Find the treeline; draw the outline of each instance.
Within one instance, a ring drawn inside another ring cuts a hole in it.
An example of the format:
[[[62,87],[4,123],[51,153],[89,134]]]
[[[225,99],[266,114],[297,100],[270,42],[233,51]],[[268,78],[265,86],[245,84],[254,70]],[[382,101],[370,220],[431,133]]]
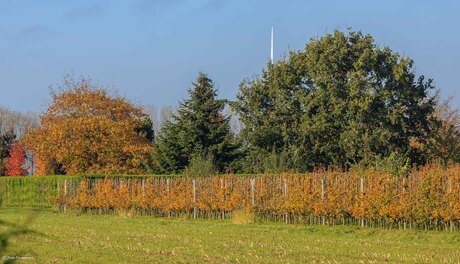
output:
[[[358,32],[336,32],[310,40],[303,50],[293,51],[275,63],[269,62],[261,74],[243,81],[240,86],[236,102],[219,98],[213,82],[206,73],[201,73],[188,91],[188,98],[180,102],[178,108],[158,127],[143,109],[121,96],[84,78],[77,80],[65,79],[63,85],[51,91],[52,102],[41,116],[40,125],[32,127],[19,138],[19,144],[34,157],[34,172],[38,175],[96,173],[111,174],[178,173],[196,170],[202,173],[223,172],[249,173],[295,171],[302,172],[325,166],[347,171],[352,166],[383,166],[395,171],[408,170],[414,164],[422,165],[435,160],[445,165],[460,161],[459,114],[450,104],[439,100],[436,88],[431,80],[417,74],[412,60],[376,43],[372,37]],[[231,118],[238,118],[242,128],[234,134],[230,122]],[[232,116],[224,113],[224,109],[231,109]]]
[[[24,136],[27,131],[39,125],[39,118],[37,114],[31,112],[23,113],[16,112],[0,106],[0,175],[23,175],[28,173],[26,168],[31,168],[33,162],[31,153],[27,153],[19,146],[16,143],[20,137]]]

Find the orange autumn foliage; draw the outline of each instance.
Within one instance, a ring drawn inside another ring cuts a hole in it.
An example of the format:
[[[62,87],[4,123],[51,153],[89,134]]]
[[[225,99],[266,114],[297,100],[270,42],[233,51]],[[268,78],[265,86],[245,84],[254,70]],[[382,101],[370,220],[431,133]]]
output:
[[[259,216],[271,219],[282,217],[291,221],[318,221],[314,218],[321,218],[320,222],[331,224],[351,222],[397,225],[407,224],[419,228],[430,226],[460,226],[460,164],[448,168],[432,165],[413,170],[408,176],[399,177],[388,173],[373,170],[344,172],[323,171],[316,173],[299,174],[263,175],[244,177],[229,175],[191,178],[185,177],[166,177],[83,179],[77,188],[76,195],[69,194],[64,201],[70,206],[85,210],[103,209],[108,211],[116,209],[131,209],[143,212],[151,212],[167,215],[191,214],[195,210],[203,214],[220,217],[222,213],[232,212],[245,209],[255,212]]]
[[[52,101],[47,110],[41,117],[41,126],[30,131],[25,137],[24,142],[25,146],[33,152],[39,164],[36,174],[40,175],[55,174],[57,167],[69,174],[97,173],[106,174],[142,174],[147,172],[145,165],[151,162],[152,144],[137,130],[141,125],[142,119],[145,117],[140,108],[135,106],[122,97],[113,95],[105,89],[92,86],[89,81],[82,79],[81,81],[68,84],[69,88],[58,91],[52,91]]]

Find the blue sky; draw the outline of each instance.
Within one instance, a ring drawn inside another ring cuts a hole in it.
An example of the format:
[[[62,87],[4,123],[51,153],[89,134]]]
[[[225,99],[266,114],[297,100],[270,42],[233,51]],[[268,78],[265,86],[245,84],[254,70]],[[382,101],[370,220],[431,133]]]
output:
[[[348,27],[371,34],[377,42],[414,59],[418,73],[434,79],[443,96],[454,96],[453,104],[460,107],[460,84],[458,80],[460,55],[460,1],[329,1],[309,0],[262,1],[244,0],[140,0],[96,1],[0,0],[0,105],[19,111],[42,111],[49,99],[48,86],[60,82],[66,73],[89,76],[103,84],[112,86],[137,103],[159,106],[177,104],[177,100],[185,97],[187,89],[200,71],[205,71],[215,82],[221,97],[234,99],[241,81],[258,73],[266,64],[270,51],[270,27],[275,26],[275,60],[288,50],[302,49],[311,37],[320,36],[337,28],[344,30]]]

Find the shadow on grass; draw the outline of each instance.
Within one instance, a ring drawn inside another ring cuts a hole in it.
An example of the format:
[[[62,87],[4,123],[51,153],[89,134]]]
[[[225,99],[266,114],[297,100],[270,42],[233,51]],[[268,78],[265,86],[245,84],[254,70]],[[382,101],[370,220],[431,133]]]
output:
[[[34,220],[38,216],[39,212],[38,210],[34,210],[29,214],[27,216],[23,222],[19,224],[13,223],[6,221],[0,219],[0,227],[6,227],[10,230],[0,233],[0,255],[2,258],[3,263],[14,263],[18,260],[23,260],[29,258],[31,258],[24,255],[29,253],[25,251],[15,252],[9,252],[11,238],[16,237],[21,237],[25,235],[30,235],[45,236],[45,234],[29,229],[28,227]],[[6,255],[7,253],[12,255]]]

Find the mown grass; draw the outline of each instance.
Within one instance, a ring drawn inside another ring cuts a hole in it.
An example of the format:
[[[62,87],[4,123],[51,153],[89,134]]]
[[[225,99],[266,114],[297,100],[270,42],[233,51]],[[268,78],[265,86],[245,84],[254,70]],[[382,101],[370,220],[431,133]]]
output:
[[[230,221],[210,220],[171,219],[147,217],[127,217],[111,215],[99,215],[68,213],[56,213],[50,210],[40,212],[28,227],[44,235],[29,234],[13,238],[9,248],[5,255],[13,255],[17,252],[33,257],[33,260],[22,260],[21,263],[161,263],[169,262],[180,263],[210,262],[215,263],[274,263],[279,262],[296,263],[458,263],[460,259],[460,233],[455,233],[428,231],[361,229],[350,226],[298,226],[275,223],[235,224]],[[0,219],[11,223],[18,223],[32,212],[26,209],[0,209]],[[0,226],[0,233],[7,230],[7,226]]]

